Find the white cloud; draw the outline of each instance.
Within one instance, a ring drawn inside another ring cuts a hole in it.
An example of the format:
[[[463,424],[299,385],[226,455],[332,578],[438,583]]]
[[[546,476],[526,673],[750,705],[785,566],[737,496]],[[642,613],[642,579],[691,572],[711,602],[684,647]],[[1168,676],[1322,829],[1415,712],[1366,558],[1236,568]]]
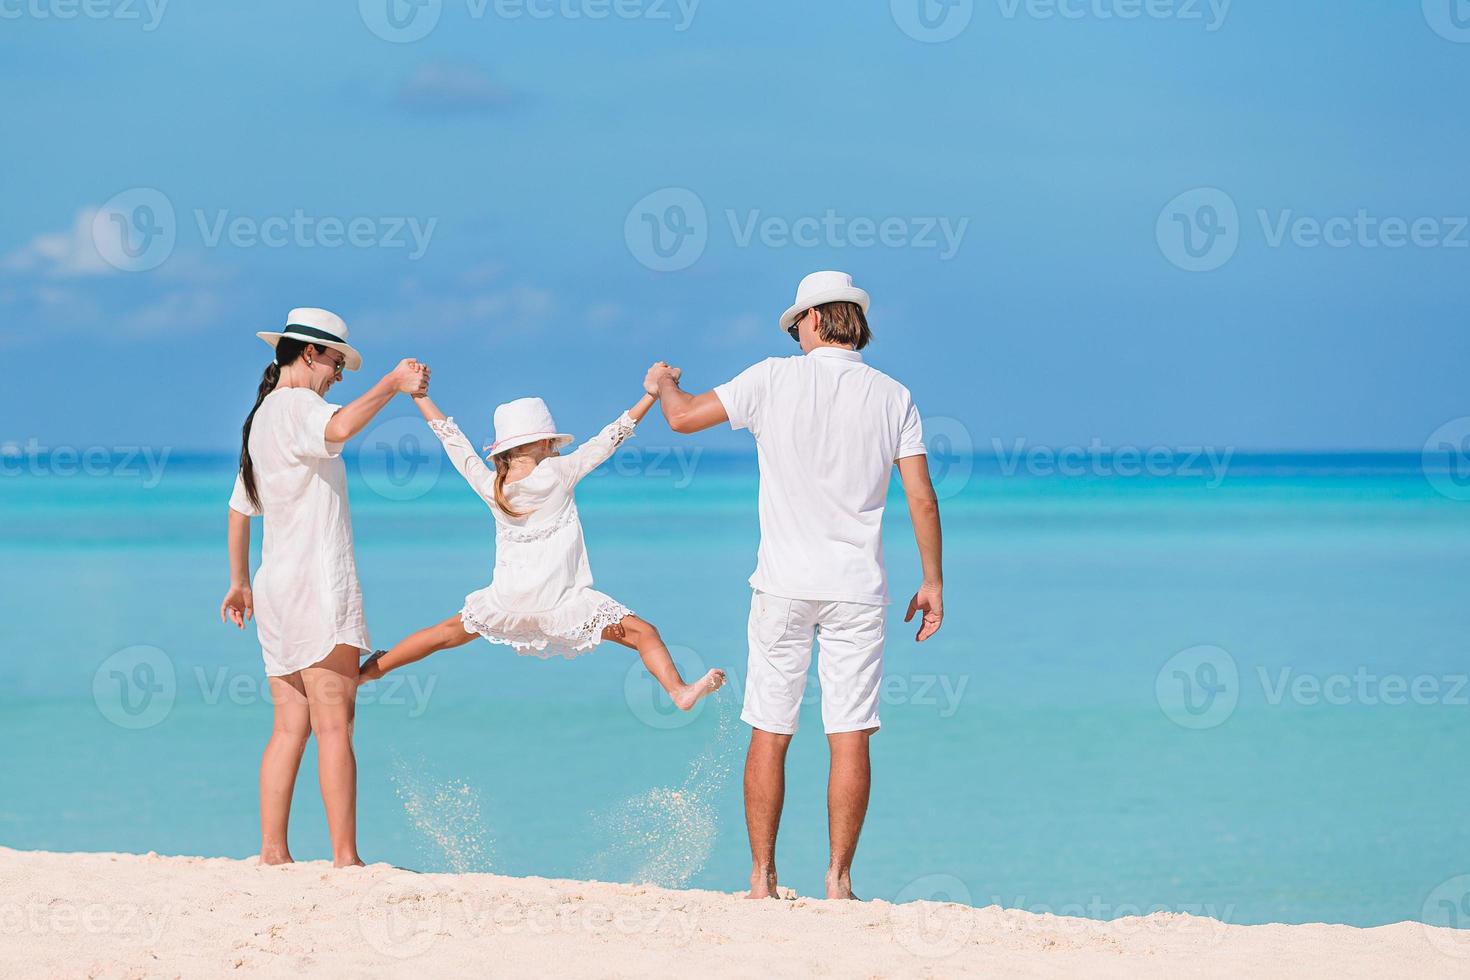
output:
[[[550,290],[522,284],[501,289],[451,293],[419,288],[417,282],[409,281],[405,286],[402,306],[378,312],[369,312],[357,318],[372,335],[383,336],[398,335],[411,326],[414,335],[429,333],[442,335],[476,331],[504,335],[508,333],[528,334],[537,332],[549,324],[556,309],[555,298]]]
[[[38,235],[25,245],[0,259],[0,271],[62,277],[82,277],[114,274],[117,270],[103,259],[97,248],[92,235],[93,221],[98,212],[94,207],[79,211],[70,229]]]

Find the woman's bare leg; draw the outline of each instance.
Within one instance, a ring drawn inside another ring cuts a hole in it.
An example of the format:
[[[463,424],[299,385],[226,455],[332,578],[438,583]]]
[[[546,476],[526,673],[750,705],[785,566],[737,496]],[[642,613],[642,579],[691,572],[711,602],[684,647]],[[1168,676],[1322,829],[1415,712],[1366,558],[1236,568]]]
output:
[[[456,615],[438,624],[419,631],[401,641],[388,651],[375,655],[361,665],[360,682],[364,683],[381,678],[389,671],[421,660],[436,652],[461,646],[476,638],[477,634],[465,631],[460,617]]]
[[[340,644],[325,659],[301,671],[309,705],[311,728],[317,740],[319,777],[336,867],[362,864],[356,849],[356,765],[352,739],[358,671],[359,648]]]
[[[288,845],[289,813],[299,767],[310,732],[310,712],[300,672],[268,679],[274,708],[273,730],[261,759],[259,786],[261,833],[260,863],[274,865],[293,862]]]
[[[603,638],[637,650],[644,665],[681,710],[688,711],[702,698],[720,688],[726,681],[725,671],[714,668],[693,684],[686,684],[677,669],[656,627],[636,616],[628,615],[617,624],[604,629]]]

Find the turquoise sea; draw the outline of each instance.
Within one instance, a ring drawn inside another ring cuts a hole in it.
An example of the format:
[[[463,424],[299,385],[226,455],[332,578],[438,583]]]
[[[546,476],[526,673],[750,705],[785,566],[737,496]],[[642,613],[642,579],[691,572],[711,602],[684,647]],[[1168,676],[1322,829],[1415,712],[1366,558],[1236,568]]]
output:
[[[1235,456],[1221,482],[1174,462],[1163,475],[1123,477],[1097,466],[1063,477],[986,458],[936,453],[946,535],[947,623],[934,642],[916,648],[895,604],[873,801],[853,880],[863,896],[940,898],[1107,918],[1160,907],[1243,923],[1319,921],[1368,925],[1452,915],[1470,871],[1470,782],[1464,777],[1470,734],[1470,505],[1435,490],[1416,456]],[[527,660],[480,642],[362,692],[358,726],[362,855],[411,868],[629,880],[737,890],[749,874],[738,778],[746,731],[737,720],[756,529],[754,455],[701,452],[693,440],[662,451],[657,434],[632,442],[579,492],[597,584],[657,624],[687,667],[725,665],[737,682],[690,718],[671,711],[627,651],[609,646],[574,662]],[[252,855],[257,845],[256,768],[271,716],[253,636],[222,627],[216,613],[227,579],[223,525],[233,466],[225,457],[172,453],[158,472],[124,453],[94,458],[90,467],[11,447],[0,483],[0,608],[6,672],[0,691],[0,845],[29,849]],[[493,541],[489,516],[408,419],[389,423],[349,463],[360,572],[377,645],[455,613],[464,594],[488,581]],[[824,871],[826,751],[814,698],[793,748],[779,859],[784,883],[813,895]],[[297,791],[292,847],[298,859],[328,855],[311,749]],[[888,567],[896,599],[918,584],[908,518],[896,491],[888,522]]]

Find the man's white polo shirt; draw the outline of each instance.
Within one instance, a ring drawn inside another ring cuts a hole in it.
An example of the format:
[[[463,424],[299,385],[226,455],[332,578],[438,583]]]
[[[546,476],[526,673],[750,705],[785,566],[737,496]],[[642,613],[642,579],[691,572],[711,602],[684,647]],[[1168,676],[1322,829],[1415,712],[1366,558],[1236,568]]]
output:
[[[714,390],[726,410],[732,429],[748,428],[756,438],[760,473],[759,514],[761,533],[757,567],[749,582],[754,589],[779,597],[879,604],[888,603],[881,537],[883,515],[892,468],[898,459],[925,453],[920,416],[906,387],[865,363],[858,351],[824,346],[804,356],[766,359]]]

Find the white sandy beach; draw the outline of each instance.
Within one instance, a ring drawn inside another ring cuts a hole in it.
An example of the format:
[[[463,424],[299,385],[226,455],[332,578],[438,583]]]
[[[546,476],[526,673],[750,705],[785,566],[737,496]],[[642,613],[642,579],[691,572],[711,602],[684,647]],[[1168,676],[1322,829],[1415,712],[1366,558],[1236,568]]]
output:
[[[488,875],[416,874],[384,865],[340,871],[316,862],[272,869],[235,859],[23,852],[0,848],[0,973],[6,976],[184,977],[224,975],[439,976],[980,976],[1205,977],[1209,976],[1464,977],[1470,970],[1470,934],[1405,923],[1371,929],[1324,925],[1235,926],[1169,912],[1108,922],[936,903],[836,903],[807,899],[754,903],[716,892]]]

